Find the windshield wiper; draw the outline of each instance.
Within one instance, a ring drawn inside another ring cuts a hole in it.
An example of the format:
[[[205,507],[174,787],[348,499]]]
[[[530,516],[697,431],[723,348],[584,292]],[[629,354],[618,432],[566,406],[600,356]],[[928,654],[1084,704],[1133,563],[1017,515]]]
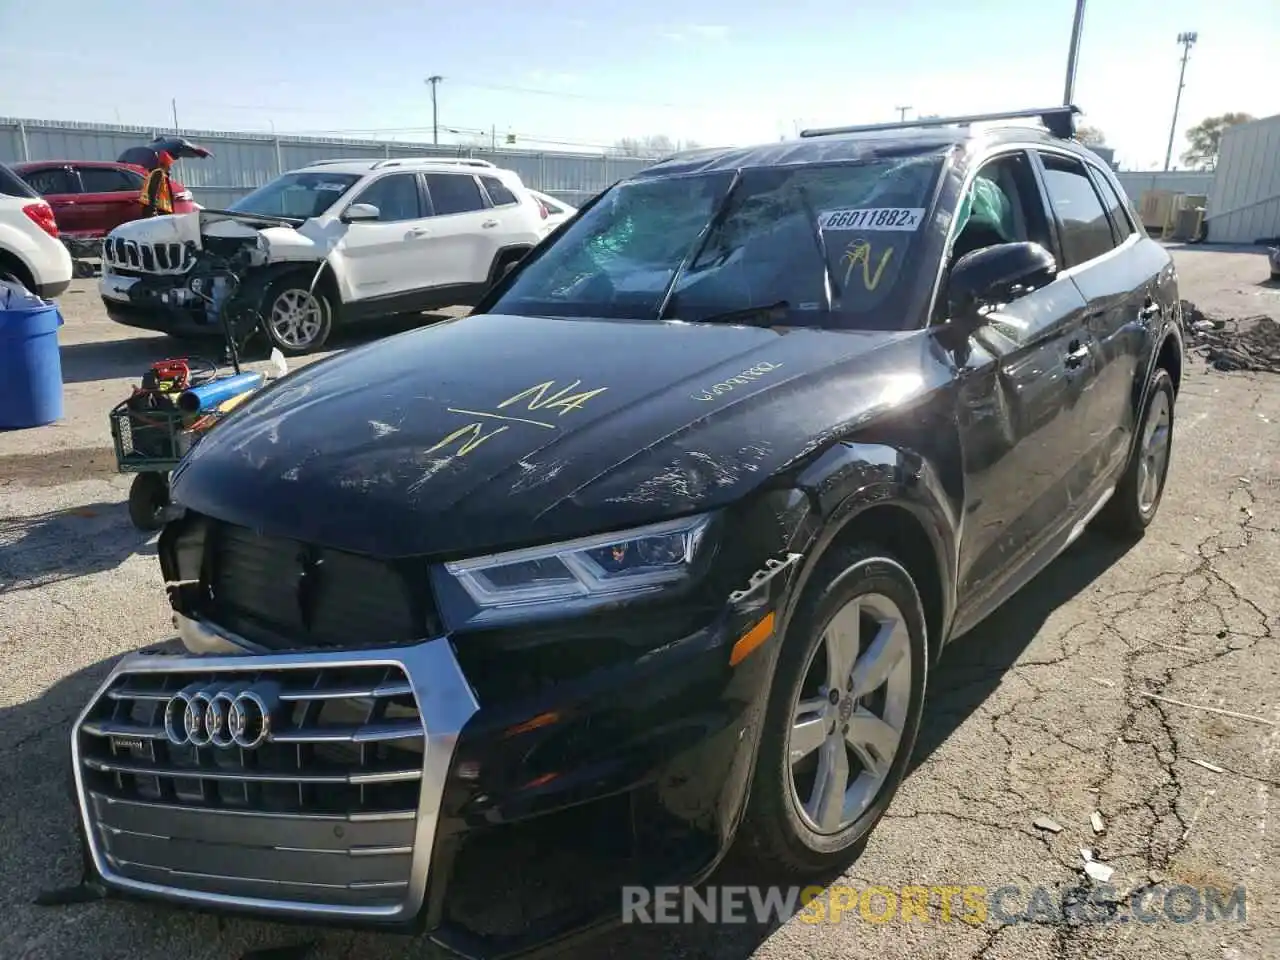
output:
[[[694,322],[703,323],[728,322],[759,316],[760,320],[751,325],[768,326],[785,319],[785,312],[790,310],[791,304],[786,300],[780,300],[772,303],[757,305],[708,315],[700,318]],[[784,315],[778,317],[779,312]]]
[[[797,184],[797,191],[804,208],[817,249],[822,261],[824,274],[824,291],[825,307],[828,313],[832,311],[834,297],[843,297],[840,288],[831,270],[827,245],[816,215],[803,184]]]
[[[656,320],[660,321],[664,320],[678,282],[691,262],[696,262],[697,257],[701,254],[709,238],[728,213],[732,199],[742,179],[743,171],[738,168],[719,205],[700,233],[689,251],[677,267],[660,300]]]

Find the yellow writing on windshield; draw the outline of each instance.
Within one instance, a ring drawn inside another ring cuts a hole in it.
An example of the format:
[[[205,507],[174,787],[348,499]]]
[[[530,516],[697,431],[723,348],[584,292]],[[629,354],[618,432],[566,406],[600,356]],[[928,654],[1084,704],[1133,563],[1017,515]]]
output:
[[[854,269],[858,264],[862,264],[862,276],[865,289],[870,292],[877,288],[887,264],[894,252],[894,247],[886,248],[873,272],[871,262],[873,256],[871,242],[860,238],[849,243],[841,259],[846,265],[844,280],[846,287]]]
[[[541,383],[519,392],[497,404],[493,410],[477,410],[448,407],[447,412],[475,418],[473,421],[455,430],[424,452],[430,454],[455,446],[455,456],[465,456],[490,439],[518,424],[551,430],[556,430],[555,422],[495,412],[524,403],[515,409],[535,413],[542,410],[557,410],[559,417],[573,410],[581,409],[586,402],[609,389],[605,387],[580,391],[581,380],[577,380],[557,390],[555,380]]]

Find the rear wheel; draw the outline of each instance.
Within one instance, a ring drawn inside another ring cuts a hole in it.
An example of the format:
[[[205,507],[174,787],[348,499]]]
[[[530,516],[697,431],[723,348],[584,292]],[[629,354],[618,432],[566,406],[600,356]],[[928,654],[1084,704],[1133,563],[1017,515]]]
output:
[[[745,827],[747,839],[761,859],[791,872],[820,873],[846,865],[887,808],[902,779],[916,739],[923,706],[928,661],[925,623],[918,593],[909,573],[894,559],[876,548],[842,550],[820,571],[791,624],[780,654],[760,745]]]
[[[331,333],[333,321],[333,305],[327,293],[318,285],[311,289],[311,276],[297,274],[279,279],[270,286],[265,297],[262,324],[272,345],[279,348],[284,354],[296,356],[314,352],[323,346]]]
[[[1094,526],[1101,532],[1121,538],[1140,537],[1154,518],[1161,502],[1171,456],[1175,398],[1172,380],[1168,372],[1159,367],[1153,375],[1139,425],[1139,430],[1129,464],[1112,497],[1098,514]]]
[[[35,293],[35,281],[31,274],[17,258],[0,249],[0,278],[21,284],[31,292]]]

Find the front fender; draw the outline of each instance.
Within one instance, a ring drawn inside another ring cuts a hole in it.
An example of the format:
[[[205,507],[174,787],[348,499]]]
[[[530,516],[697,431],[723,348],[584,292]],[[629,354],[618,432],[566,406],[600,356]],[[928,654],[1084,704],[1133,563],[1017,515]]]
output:
[[[787,623],[830,547],[859,519],[876,507],[890,506],[909,513],[928,539],[940,585],[939,640],[946,640],[956,607],[956,573],[962,509],[962,482],[958,438],[953,447],[946,443],[930,459],[910,449],[879,443],[842,442],[830,448],[796,477],[795,484],[807,501],[806,517],[796,525],[791,549],[805,557],[791,585],[784,619]]]

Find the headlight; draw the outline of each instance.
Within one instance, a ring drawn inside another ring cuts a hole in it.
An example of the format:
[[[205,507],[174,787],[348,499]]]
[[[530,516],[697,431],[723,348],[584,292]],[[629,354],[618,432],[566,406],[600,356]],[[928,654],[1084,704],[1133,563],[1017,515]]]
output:
[[[479,610],[465,622],[475,624],[517,619],[553,608],[559,611],[635,597],[669,588],[693,577],[706,550],[712,516],[703,515],[620,532],[444,564],[444,570],[465,592]]]

